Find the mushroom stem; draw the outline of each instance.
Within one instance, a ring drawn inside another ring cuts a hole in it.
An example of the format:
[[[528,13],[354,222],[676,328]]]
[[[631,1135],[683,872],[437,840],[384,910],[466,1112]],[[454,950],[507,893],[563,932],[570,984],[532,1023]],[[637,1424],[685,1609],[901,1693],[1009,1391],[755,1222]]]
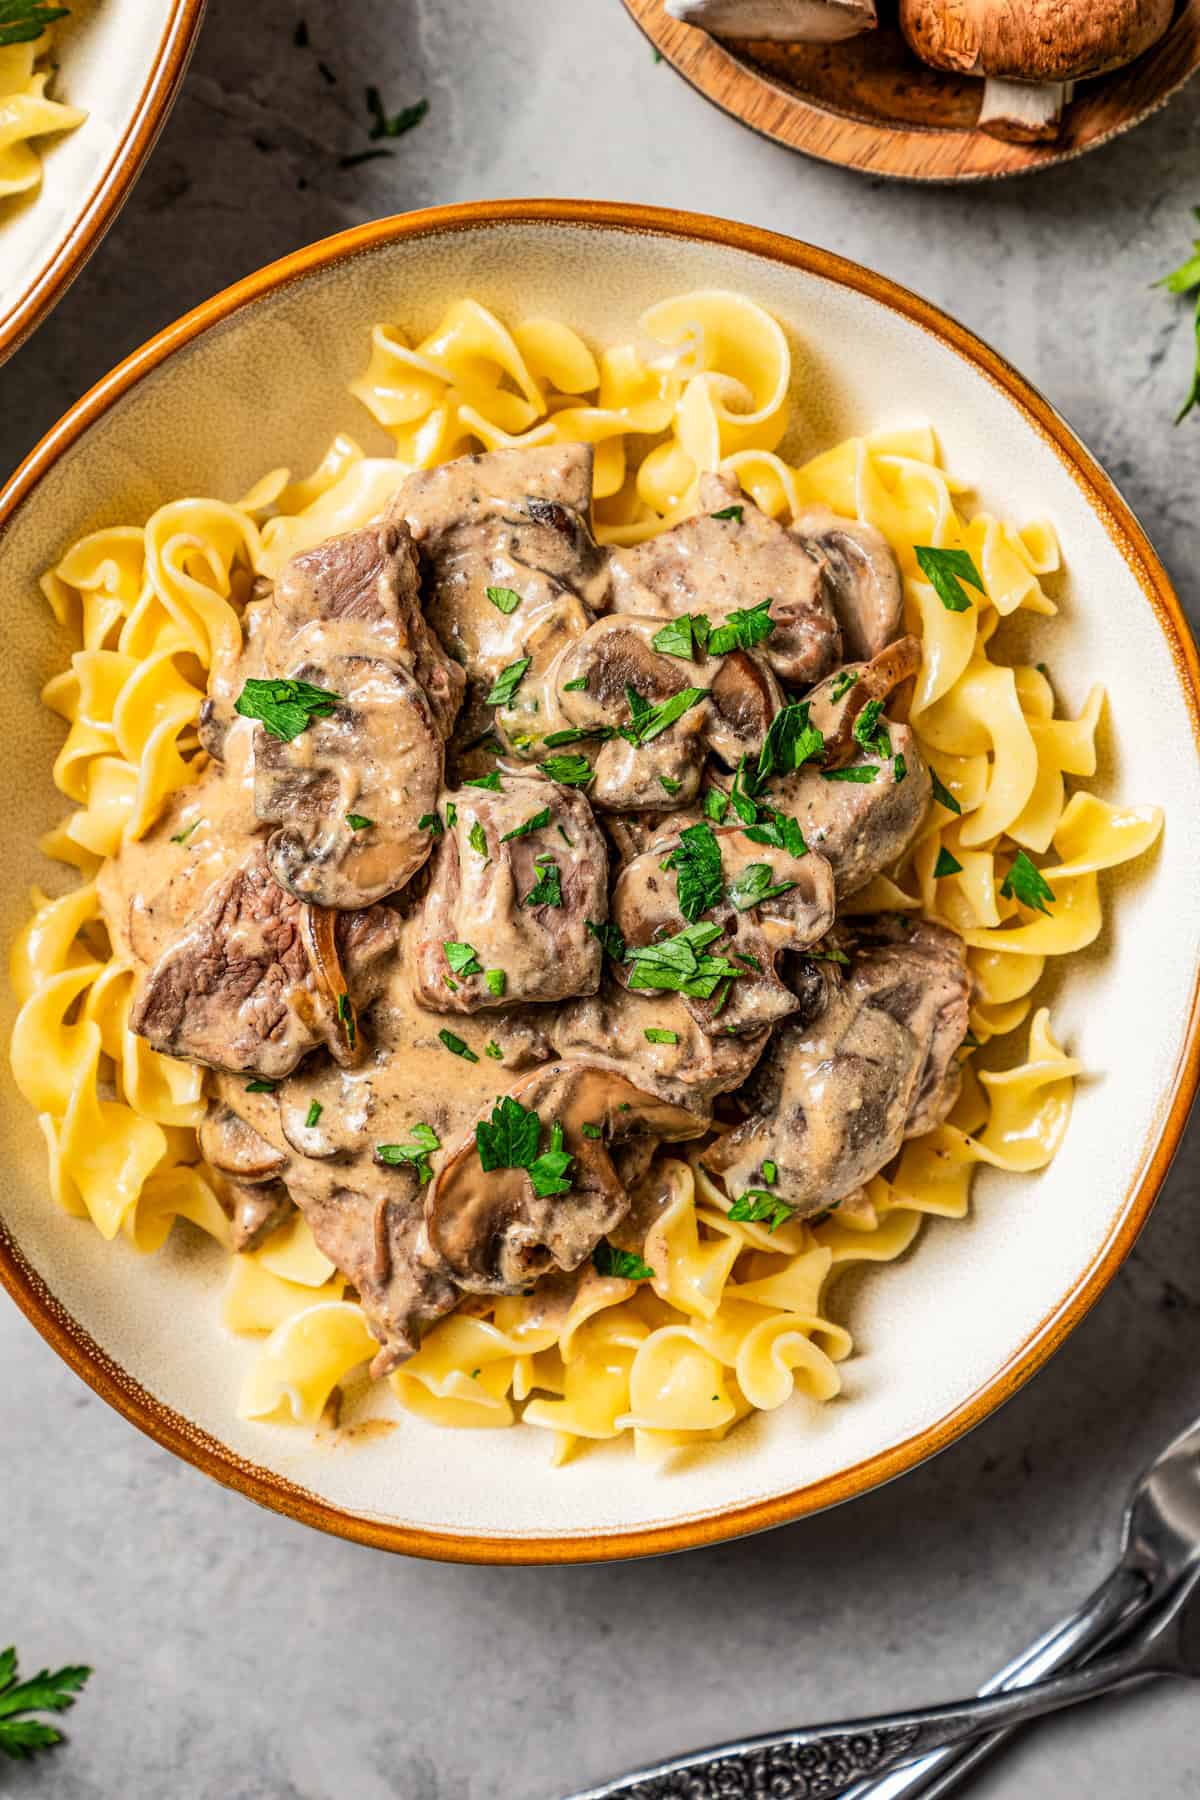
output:
[[[816,43],[836,43],[874,28],[878,22],[875,0],[667,0],[666,10],[673,18],[722,36]]]
[[[1055,82],[1037,83],[994,77],[986,79],[978,123],[979,129],[996,138],[1017,143],[1049,141],[1058,137],[1064,108],[1073,96],[1074,82]]]

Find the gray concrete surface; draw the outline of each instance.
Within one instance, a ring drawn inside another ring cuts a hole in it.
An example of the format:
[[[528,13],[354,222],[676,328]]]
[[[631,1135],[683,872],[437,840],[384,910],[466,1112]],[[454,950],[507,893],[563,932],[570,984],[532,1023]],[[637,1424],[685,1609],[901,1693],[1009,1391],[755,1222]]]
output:
[[[78,1382],[8,1304],[0,1305],[0,1642],[18,1640],[27,1665],[78,1657],[97,1667],[65,1751],[28,1771],[0,1767],[0,1792],[71,1800],[544,1800],[633,1763],[726,1735],[949,1696],[982,1677],[1096,1579],[1113,1547],[1119,1499],[1133,1471],[1197,1406],[1200,1353],[1200,1238],[1193,1203],[1200,1139],[1192,1134],[1140,1245],[1104,1300],[1042,1375],[991,1422],[932,1465],[858,1503],[790,1530],[683,1558],[609,1568],[481,1571],[390,1559],[312,1534],[219,1489],[139,1436]],[[54,315],[0,376],[0,472],[6,473],[71,401],[142,338],[220,286],[293,247],[367,217],[454,198],[545,193],[657,201],[749,219],[840,250],[912,285],[980,331],[1043,388],[1123,484],[1193,609],[1200,421],[1175,432],[1170,421],[1189,375],[1191,317],[1147,284],[1184,253],[1200,188],[1200,83],[1138,131],[1082,162],[1022,183],[957,190],[905,190],[795,158],[734,126],[658,64],[617,0],[214,0],[174,116],[118,225]],[[1200,1794],[1195,1697],[1179,1688],[1157,1690],[1040,1728],[973,1787],[982,1800],[1047,1800],[1082,1794],[1180,1800]],[[386,159],[343,171],[337,158],[366,146],[363,85],[378,80],[390,109],[428,93],[429,119]],[[293,27],[306,9],[313,50],[293,47]]]

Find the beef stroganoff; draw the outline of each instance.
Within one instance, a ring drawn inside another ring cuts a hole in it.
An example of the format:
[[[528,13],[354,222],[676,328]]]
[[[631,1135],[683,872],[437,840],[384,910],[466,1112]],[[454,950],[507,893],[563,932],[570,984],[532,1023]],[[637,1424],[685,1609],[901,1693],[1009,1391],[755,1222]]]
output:
[[[1149,849],[1162,827],[1157,808],[1111,805],[1073,784],[1095,773],[1099,688],[1076,719],[1058,717],[1048,669],[1005,660],[998,635],[1013,613],[1053,616],[1054,531],[970,512],[925,426],[849,440],[798,466],[785,458],[794,399],[785,333],[747,297],[707,291],[666,300],[642,317],[637,341],[594,351],[558,319],[505,324],[473,300],[457,301],[421,344],[379,325],[356,394],[395,441],[394,456],[368,456],[342,435],[311,477],[272,472],[239,502],[170,500],[146,522],[82,538],[43,580],[48,603],[83,643],[44,697],[70,724],[54,778],[76,808],[43,847],[80,871],[80,885],[36,905],[14,953],[13,1072],[42,1125],[57,1203],[147,1253],[184,1217],[233,1252],[224,1321],[263,1340],[239,1403],[246,1417],[313,1424],[366,1362],[406,1410],[447,1426],[540,1426],[561,1461],[583,1442],[629,1434],[649,1459],[723,1435],[748,1412],[836,1396],[852,1340],[828,1300],[841,1268],[901,1256],[928,1214],[963,1216],[976,1163],[1020,1173],[1044,1167],[1063,1140],[1078,1068],[1032,997],[1048,959],[1084,948],[1100,932],[1100,873]],[[991,1041],[1019,1031],[1025,1045],[988,1068]]]

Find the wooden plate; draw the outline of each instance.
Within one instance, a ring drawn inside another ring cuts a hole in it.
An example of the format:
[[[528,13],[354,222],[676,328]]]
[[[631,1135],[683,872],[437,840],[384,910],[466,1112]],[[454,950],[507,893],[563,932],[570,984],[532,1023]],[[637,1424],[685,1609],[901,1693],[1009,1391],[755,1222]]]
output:
[[[1082,86],[1068,110],[1059,140],[1045,145],[1007,144],[974,130],[982,83],[929,69],[909,51],[895,23],[836,46],[791,45],[752,40],[720,40],[668,16],[662,0],[625,0],[625,5],[660,54],[710,101],[762,134],[812,157],[875,174],[917,181],[958,181],[991,178],[1042,168],[1082,154],[1135,125],[1177,91],[1200,64],[1200,0],[1181,0],[1173,26],[1157,46],[1124,70]]]

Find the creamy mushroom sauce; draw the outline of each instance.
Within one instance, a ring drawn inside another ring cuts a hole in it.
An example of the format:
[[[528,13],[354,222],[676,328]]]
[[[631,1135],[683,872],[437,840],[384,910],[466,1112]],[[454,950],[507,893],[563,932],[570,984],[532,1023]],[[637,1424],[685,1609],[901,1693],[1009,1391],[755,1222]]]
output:
[[[158,1050],[208,1064],[209,1111],[200,1139],[242,1248],[257,1241],[296,1205],[361,1298],[385,1370],[414,1350],[425,1327],[471,1295],[523,1292],[545,1280],[549,1306],[585,1278],[600,1240],[637,1241],[633,1192],[658,1144],[691,1140],[730,1194],[761,1186],[800,1215],[840,1203],[953,1103],[970,989],[960,941],[934,927],[836,918],[838,901],[897,860],[922,824],[930,776],[898,709],[920,653],[902,634],[899,574],[880,534],[831,514],[808,515],[788,532],[725,475],[702,479],[699,514],[635,549],[601,553],[590,534],[591,448],[569,445],[465,458],[409,478],[383,522],[298,555],[248,607],[241,661],[214,669],[201,735],[211,761],[143,840],[127,844],[99,880],[114,943],[142,972],[131,1022]],[[525,1142],[484,1156],[492,1110],[506,1095]],[[702,615],[689,643],[658,634],[685,615]]]

